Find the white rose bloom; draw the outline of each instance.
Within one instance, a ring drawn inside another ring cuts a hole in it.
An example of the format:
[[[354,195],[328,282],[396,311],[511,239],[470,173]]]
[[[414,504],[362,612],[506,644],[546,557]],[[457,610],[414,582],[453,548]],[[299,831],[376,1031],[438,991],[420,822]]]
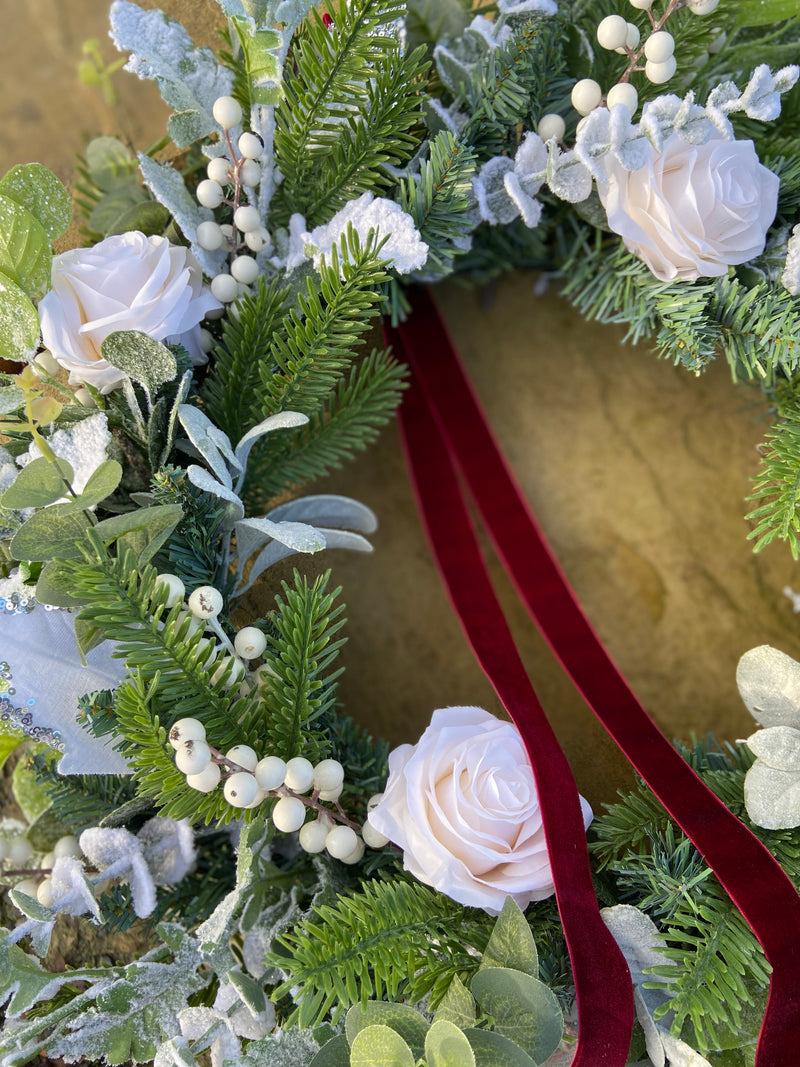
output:
[[[201,269],[188,249],[171,245],[167,239],[134,231],[107,238],[91,248],[80,248],[53,257],[52,287],[39,304],[43,341],[59,364],[70,372],[71,384],[87,382],[106,394],[121,385],[124,375],[101,357],[101,343],[114,331],[137,330],[159,341],[177,341],[185,346],[194,360],[204,360],[199,344],[199,324],[207,312],[221,306],[204,284]]]
[[[551,895],[554,889],[534,776],[521,736],[514,726],[477,707],[453,707],[434,711],[431,723],[416,745],[400,745],[389,755],[389,777],[383,798],[369,816],[369,823],[403,850],[405,870],[463,905],[481,908],[493,915],[499,913],[508,894],[522,907]],[[592,820],[591,808],[581,797],[585,826]]]
[[[664,281],[681,280],[692,281],[700,277],[716,277],[726,274],[729,266],[745,262],[763,252],[767,230],[776,215],[779,178],[759,162],[752,141],[715,138],[701,144],[691,144],[674,133],[665,141],[661,154],[651,148],[647,164],[634,172],[626,170],[609,152],[605,158],[605,181],[598,181],[598,189],[611,229],[622,237],[627,248],[644,261],[655,276]]]

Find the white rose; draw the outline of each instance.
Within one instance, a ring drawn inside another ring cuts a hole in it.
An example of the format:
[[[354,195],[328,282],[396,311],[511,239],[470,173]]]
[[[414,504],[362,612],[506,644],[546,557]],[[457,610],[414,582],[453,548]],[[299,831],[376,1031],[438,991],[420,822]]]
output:
[[[622,236],[626,247],[643,261],[660,281],[687,280],[725,275],[729,265],[740,264],[760,254],[765,247],[766,231],[776,215],[779,178],[759,162],[752,141],[713,139],[699,145],[691,144],[674,134],[665,141],[661,154],[652,149],[646,166],[629,172],[609,153],[604,162],[606,182],[598,181],[598,190],[612,230]]]
[[[369,822],[403,850],[405,870],[463,905],[481,908],[493,915],[499,913],[508,894],[522,907],[551,895],[554,889],[533,772],[521,736],[514,726],[477,707],[453,707],[434,711],[431,723],[416,745],[400,745],[389,755],[389,777],[383,798],[369,816]],[[587,802],[580,798],[586,827],[593,816]]]
[[[91,248],[80,248],[53,257],[52,287],[39,304],[43,342],[60,365],[69,371],[71,384],[87,382],[106,394],[121,385],[124,375],[101,357],[101,342],[114,331],[137,330],[159,341],[170,340],[181,342],[195,360],[203,359],[199,343],[199,324],[208,311],[221,306],[204,284],[200,267],[188,249],[171,245],[166,238],[133,232],[107,238]]]

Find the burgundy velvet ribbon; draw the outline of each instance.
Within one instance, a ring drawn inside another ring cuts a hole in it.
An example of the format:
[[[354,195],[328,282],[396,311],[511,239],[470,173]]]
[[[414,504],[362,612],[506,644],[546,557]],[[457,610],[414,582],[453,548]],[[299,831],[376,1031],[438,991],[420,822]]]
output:
[[[579,1045],[574,1067],[624,1067],[631,1017],[629,976],[615,944],[605,935],[591,887],[583,830],[576,822],[577,793],[572,776],[530,685],[486,573],[456,474],[462,475],[501,560],[538,627],[600,722],[704,857],[757,936],[773,969],[767,1008],[758,1045],[756,1067],[785,1067],[794,1061],[800,1024],[800,897],[785,872],[753,834],[706,787],[663,736],[626,683],[584,615],[508,467],[428,292],[419,289],[412,296],[412,316],[395,331],[385,330],[387,338],[413,369],[414,385],[400,412],[412,477],[438,565],[465,630],[486,673],[525,740],[538,785],[558,901],[574,971],[579,1017]]]

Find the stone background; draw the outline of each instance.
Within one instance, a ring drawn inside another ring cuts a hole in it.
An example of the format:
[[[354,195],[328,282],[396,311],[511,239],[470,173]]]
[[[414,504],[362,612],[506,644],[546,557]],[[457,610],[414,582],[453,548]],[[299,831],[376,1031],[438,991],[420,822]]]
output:
[[[799,625],[781,588],[800,581],[787,549],[777,546],[756,557],[749,550],[744,500],[757,465],[756,447],[768,425],[766,408],[757,390],[732,386],[726,366],[718,363],[700,378],[658,360],[644,347],[623,346],[618,329],[585,324],[557,295],[533,296],[533,277],[522,274],[502,282],[487,310],[486,293],[442,286],[435,294],[503,446],[581,602],[631,684],[667,735],[687,738],[691,731],[733,738],[749,735],[753,726],[738,697],[733,674],[740,654],[765,641],[800,657]],[[472,659],[436,575],[416,517],[395,430],[388,429],[378,447],[316,489],[351,494],[376,509],[381,521],[372,558],[334,553],[325,561],[344,588],[350,622],[342,694],[348,712],[393,743],[416,738],[436,706],[477,703],[498,710],[490,688]],[[154,87],[121,72],[113,76],[120,103],[109,109],[99,90],[84,87],[75,75],[84,39],[98,37],[108,62],[116,56],[106,36],[107,0],[0,0],[0,20],[5,90],[0,100],[5,165],[39,159],[68,181],[82,137],[113,132],[140,149],[162,136],[166,114]],[[630,779],[625,766],[538,638],[497,565],[493,570],[526,664],[574,768],[581,789],[595,804]],[[166,1],[166,10],[182,19],[199,43],[213,43],[216,6],[211,0]]]

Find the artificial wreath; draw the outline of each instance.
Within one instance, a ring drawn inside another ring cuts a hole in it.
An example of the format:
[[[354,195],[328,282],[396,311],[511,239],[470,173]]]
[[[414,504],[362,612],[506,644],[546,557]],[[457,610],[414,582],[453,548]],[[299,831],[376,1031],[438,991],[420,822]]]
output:
[[[752,510],[756,549],[782,538],[796,557],[800,540],[800,392],[796,384],[800,338],[800,26],[791,0],[512,0],[349,0],[317,8],[307,0],[220,0],[220,49],[199,48],[168,14],[115,0],[110,32],[130,71],[155,82],[172,112],[165,142],[137,154],[113,136],[87,142],[72,195],[40,162],[12,167],[0,181],[0,607],[0,747],[20,814],[0,821],[1,881],[8,887],[0,985],[5,1012],[0,1065],[36,1061],[179,1064],[564,1065],[583,1061],[570,948],[554,898],[557,841],[545,834],[544,804],[520,729],[475,706],[437,709],[419,741],[389,750],[346,715],[337,696],[345,594],[303,559],[334,547],[369,553],[376,515],[349,496],[302,491],[371,445],[401,403],[410,375],[398,349],[361,350],[381,317],[389,338],[413,321],[418,289],[454,275],[483,283],[512,268],[533,267],[554,278],[585,317],[618,324],[696,374],[721,353],[736,379],[757,379],[775,410]],[[644,782],[601,813],[580,802],[603,920],[629,969],[637,1021],[628,1047],[603,1063],[779,1066],[758,1044],[771,970],[760,941],[692,841]],[[800,876],[800,664],[765,646],[742,657],[738,688],[761,728],[746,740],[694,741],[678,751],[699,778],[762,843],[797,887]],[[136,932],[136,955],[56,964],[50,942],[70,915],[107,933]],[[52,252],[76,212],[81,243]],[[268,571],[291,556],[296,569],[279,583]]]

